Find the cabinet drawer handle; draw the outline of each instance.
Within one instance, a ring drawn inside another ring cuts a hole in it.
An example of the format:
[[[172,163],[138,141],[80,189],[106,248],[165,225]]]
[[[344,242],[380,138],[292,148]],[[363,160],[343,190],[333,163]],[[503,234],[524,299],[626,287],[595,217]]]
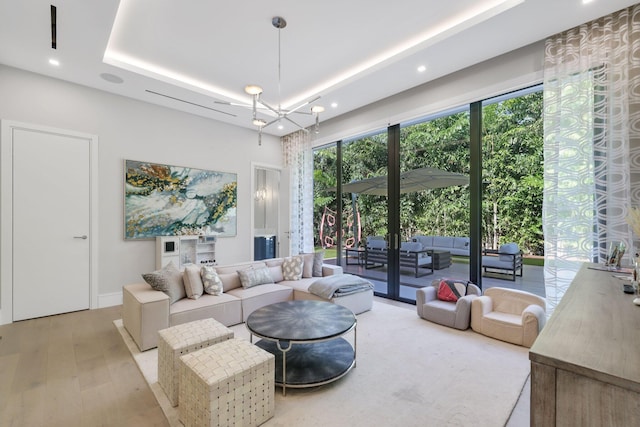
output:
[[[80,236],[75,236],[72,238],[77,239],[81,239],[85,240],[89,237],[87,235],[84,235]]]

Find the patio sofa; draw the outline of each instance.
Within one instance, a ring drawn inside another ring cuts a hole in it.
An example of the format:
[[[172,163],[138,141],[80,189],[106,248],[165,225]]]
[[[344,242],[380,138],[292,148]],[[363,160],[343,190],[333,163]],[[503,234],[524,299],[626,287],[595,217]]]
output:
[[[463,256],[470,257],[470,238],[468,237],[431,236],[415,235],[410,239],[414,242],[418,242],[422,244],[423,249],[428,250],[438,250],[447,251],[456,256]]]
[[[354,293],[346,293],[341,297],[337,291],[331,298],[323,298],[311,292],[309,288],[314,282],[337,275],[342,275],[349,280],[358,276],[343,275],[342,267],[333,265],[321,264],[321,274],[316,267],[316,276],[313,275],[313,254],[303,255],[304,259],[301,278],[297,280],[284,280],[283,267],[284,257],[215,267],[217,275],[222,283],[223,292],[217,296],[204,293],[196,298],[182,297],[171,303],[172,299],[166,292],[155,290],[146,282],[136,283],[123,286],[123,307],[122,312],[123,324],[142,352],[157,347],[158,330],[172,326],[206,318],[213,318],[227,326],[243,323],[252,312],[266,305],[289,300],[318,300],[329,301],[346,307],[358,314],[371,309],[373,301],[373,286]],[[241,281],[238,271],[255,270],[263,270],[268,269],[273,283],[267,283],[246,287]]]

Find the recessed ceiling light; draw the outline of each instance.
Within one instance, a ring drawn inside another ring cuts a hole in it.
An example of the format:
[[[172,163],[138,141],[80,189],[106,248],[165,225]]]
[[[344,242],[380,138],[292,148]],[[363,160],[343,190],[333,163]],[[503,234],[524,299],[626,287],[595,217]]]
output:
[[[100,76],[103,79],[111,83],[121,84],[124,80],[120,77],[116,75],[109,73],[101,73]]]
[[[339,105],[335,102],[333,102],[332,104],[331,102],[331,107],[333,108],[337,108],[338,106]]]
[[[592,2],[595,0],[582,0],[583,5],[584,4],[587,4]]]
[[[420,65],[419,67],[418,65],[417,71],[421,73],[426,71],[426,66],[424,65]]]
[[[56,59],[52,58],[48,60],[49,64],[55,66],[59,66],[60,64],[60,62]]]
[[[280,124],[276,127],[280,130],[281,130],[285,127],[281,124]]]
[[[525,2],[527,0],[486,0],[478,2],[469,2],[475,5],[459,11],[454,15],[434,26],[425,26],[425,31],[395,46],[391,46],[379,54],[342,71],[330,74],[330,78],[288,99],[281,99],[282,109],[289,109],[314,97],[319,93],[323,93],[334,87],[338,86],[360,74],[379,68],[396,60],[440,41],[461,31],[484,22]],[[124,29],[129,27],[125,23],[128,17],[125,11],[133,8],[134,0],[121,0],[103,58],[104,63],[167,82],[178,82],[182,85],[187,85],[206,94],[212,93],[219,97],[242,103],[246,102],[245,93],[240,94],[234,89],[225,89],[179,72],[166,66],[160,66],[146,61],[118,48],[116,40],[125,40]]]

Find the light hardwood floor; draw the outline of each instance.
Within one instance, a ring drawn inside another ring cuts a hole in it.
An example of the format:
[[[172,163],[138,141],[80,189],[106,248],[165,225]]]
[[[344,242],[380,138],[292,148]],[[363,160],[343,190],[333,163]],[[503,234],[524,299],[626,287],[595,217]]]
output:
[[[146,383],[113,323],[113,319],[121,319],[121,305],[97,310],[84,311],[18,322],[0,327],[0,426],[168,426],[168,422],[150,389]]]
[[[153,394],[142,376],[112,321],[121,318],[121,305],[102,309],[77,312],[18,322],[0,327],[0,426],[45,426],[49,427],[98,426],[165,426],[169,425]],[[524,391],[506,427],[519,427],[528,425],[529,407],[528,389]],[[398,305],[414,311],[415,306],[376,297],[377,301]]]

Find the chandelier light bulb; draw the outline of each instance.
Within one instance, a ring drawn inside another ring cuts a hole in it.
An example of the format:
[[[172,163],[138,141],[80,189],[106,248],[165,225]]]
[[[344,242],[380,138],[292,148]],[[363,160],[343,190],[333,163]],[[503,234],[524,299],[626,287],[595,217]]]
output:
[[[261,127],[265,126],[267,124],[265,120],[257,118],[256,118],[252,120],[253,125]]]
[[[316,105],[311,108],[311,112],[317,114],[325,111],[325,108],[322,106]]]
[[[246,85],[244,89],[247,94],[252,95],[258,95],[262,93],[264,91],[263,90],[260,86],[256,85]]]

